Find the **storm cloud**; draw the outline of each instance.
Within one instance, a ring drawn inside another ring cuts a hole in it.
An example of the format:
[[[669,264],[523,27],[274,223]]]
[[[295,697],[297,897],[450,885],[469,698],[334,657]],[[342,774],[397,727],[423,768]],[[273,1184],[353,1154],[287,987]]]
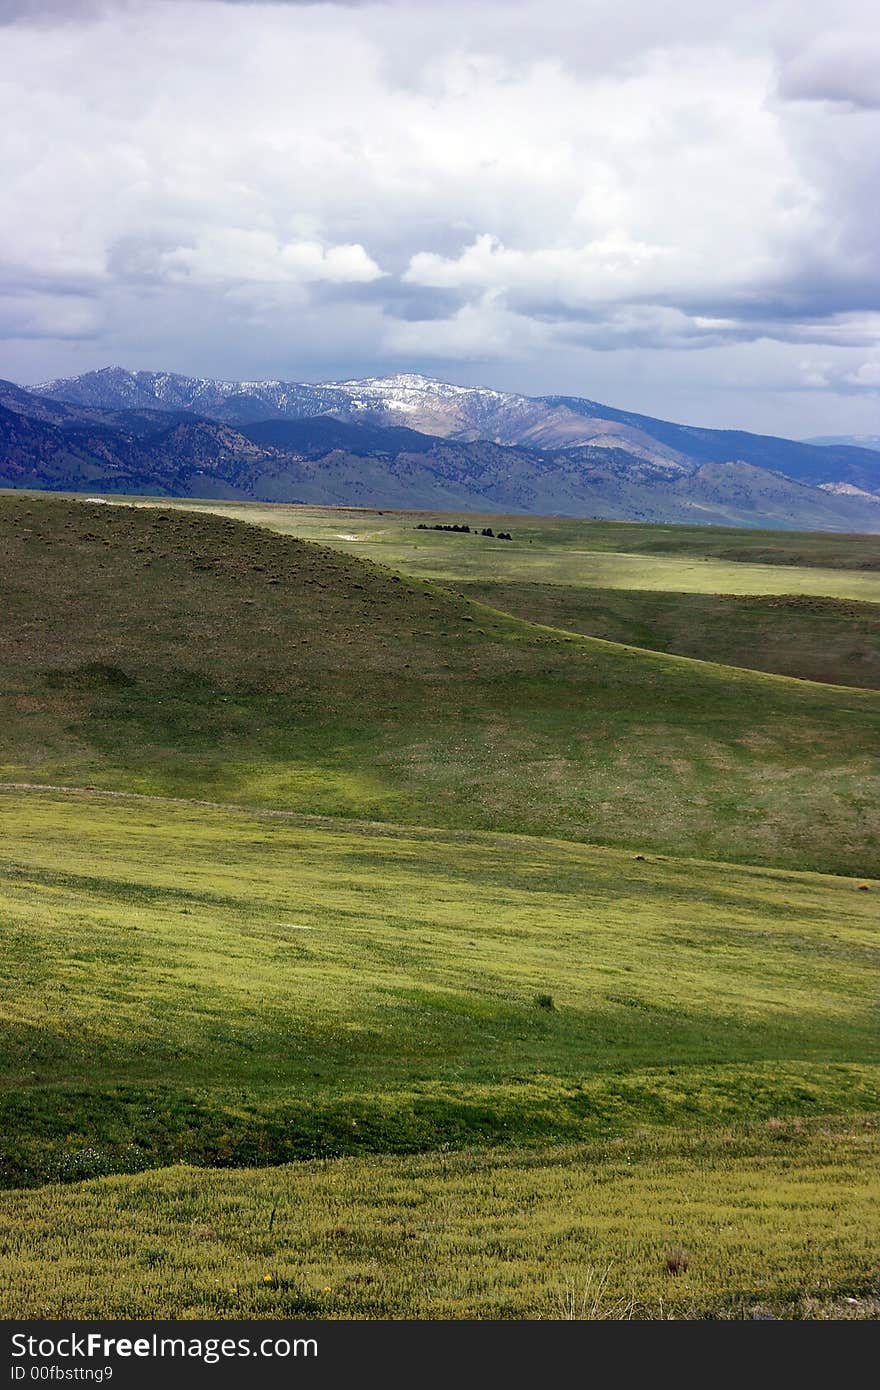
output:
[[[817,3],[745,3],[726,9],[688,0],[504,0],[475,7],[458,2],[307,4],[294,0],[0,0],[5,79],[0,102],[0,154],[6,195],[0,208],[0,374],[27,381],[116,362],[204,374],[315,378],[408,369],[529,391],[574,392],[662,415],[799,434],[876,430],[880,379],[880,244],[874,230],[880,127],[880,62],[873,5],[854,0],[828,8]]]

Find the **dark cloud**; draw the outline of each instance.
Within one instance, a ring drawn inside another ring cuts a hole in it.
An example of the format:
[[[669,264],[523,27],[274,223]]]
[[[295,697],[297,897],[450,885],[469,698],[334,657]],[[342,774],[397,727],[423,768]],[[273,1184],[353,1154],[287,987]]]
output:
[[[0,24],[9,24],[20,20],[45,23],[72,23],[82,19],[99,16],[114,8],[122,8],[135,0],[0,0]]]
[[[401,321],[428,322],[445,319],[455,313],[466,301],[466,297],[458,291],[410,286],[394,277],[357,285],[336,285],[325,283],[315,284],[310,290],[310,303],[317,308],[323,305],[353,303],[376,306],[387,316]]]
[[[872,32],[863,33],[831,32],[816,40],[783,64],[778,83],[779,94],[784,100],[840,104],[856,110],[880,110],[880,43],[875,16]]]

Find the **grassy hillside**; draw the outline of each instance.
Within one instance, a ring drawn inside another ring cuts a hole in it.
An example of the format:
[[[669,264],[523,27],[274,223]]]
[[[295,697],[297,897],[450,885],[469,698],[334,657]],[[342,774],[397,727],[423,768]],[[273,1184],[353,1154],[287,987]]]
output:
[[[547,517],[422,512],[192,501],[168,505],[212,511],[362,556],[414,574],[445,579],[515,580],[678,592],[759,594],[801,593],[880,602],[880,536],[747,530],[725,527],[634,523]],[[490,541],[474,533],[487,525],[513,533],[513,542]],[[471,535],[436,532],[430,526],[455,521],[471,525]]]
[[[690,594],[586,588],[573,585],[455,581],[455,588],[466,596],[531,621],[626,644],[811,680],[877,689],[880,685],[880,605],[805,595],[742,596]]]
[[[798,613],[799,650],[852,665],[849,589],[878,582],[840,538],[799,558],[617,553],[577,544],[414,533],[425,568],[447,566],[467,543],[482,596],[544,619],[544,626],[346,552],[362,545],[339,519],[332,549],[204,512],[0,497],[0,1186],[0,1314],[8,1316],[402,1317],[749,1316],[756,1306],[786,1316],[877,1316],[877,930],[880,695],[716,665],[561,631],[555,622],[605,621],[642,641],[764,646]],[[805,593],[836,576],[847,601],[714,600],[698,588],[704,574],[773,574]],[[690,599],[589,588],[582,557],[693,573]],[[412,533],[397,516],[368,547],[400,567]]]
[[[5,791],[1,796],[3,953],[0,1064],[2,1179],[6,1186],[75,1179],[184,1161],[222,1166],[277,1163],[318,1155],[416,1151],[446,1145],[558,1142],[625,1134],[646,1127],[702,1127],[764,1118],[854,1113],[876,1107],[878,1073],[876,892],[851,880],[636,856],[561,842],[311,822],[121,798]]]
[[[860,874],[876,871],[880,843],[877,764],[880,699],[874,692],[825,688],[561,634],[481,607],[423,580],[405,580],[345,555],[209,515],[8,497],[0,500],[3,688],[1,778],[7,781],[63,782],[418,824],[516,831],[704,857]]]
[[[559,518],[459,517],[477,532],[487,524],[513,531],[513,542],[431,530],[435,521],[450,523],[450,515],[258,506],[221,509],[256,524],[382,562],[403,572],[436,579],[468,597],[538,623],[645,648],[811,680],[873,688],[880,686],[880,542],[877,537],[774,532],[745,532],[722,528],[577,521]]]
[[[880,1192],[876,1127],[869,1123],[771,1123],[741,1131],[635,1139],[543,1152],[440,1154],[401,1160],[345,1159],[271,1170],[212,1173],[184,1167],[0,1197],[0,1234],[8,1257],[0,1271],[0,1315],[48,1318],[625,1318],[878,1317],[876,1209]],[[668,1273],[680,1249],[687,1254],[687,1271]]]

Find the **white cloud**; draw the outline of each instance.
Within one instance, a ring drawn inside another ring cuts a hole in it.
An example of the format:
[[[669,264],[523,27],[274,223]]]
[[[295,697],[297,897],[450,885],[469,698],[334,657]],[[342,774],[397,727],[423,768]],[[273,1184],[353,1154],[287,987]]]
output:
[[[188,279],[204,283],[305,284],[324,282],[332,284],[366,284],[382,277],[382,271],[359,243],[326,247],[313,240],[281,242],[271,233],[234,228],[223,228],[206,233],[195,246],[185,246],[160,252],[156,264],[158,274],[171,280]]]
[[[845,378],[846,382],[855,387],[876,391],[880,390],[880,354],[864,362],[854,371],[846,374]]]
[[[765,414],[801,419],[805,361],[825,363],[810,389],[838,393],[848,411],[870,395],[880,316],[880,246],[874,231],[880,111],[873,109],[876,72],[868,0],[838,0],[832,24],[819,0],[771,0],[717,8],[696,0],[508,0],[484,4],[327,4],[1,0],[5,80],[0,99],[0,159],[5,195],[0,211],[0,374],[35,378],[112,361],[234,374],[344,375],[406,363],[474,375],[489,361],[493,380],[525,390],[573,390],[665,414],[692,410],[696,391],[705,422],[760,423]]]
[[[657,264],[669,259],[671,249],[630,240],[625,234],[611,234],[577,247],[552,247],[528,251],[507,248],[491,234],[482,234],[456,258],[421,252],[413,257],[403,277],[405,282],[433,287],[472,290],[500,289],[512,295],[569,306],[580,305],[640,292],[647,283],[664,283],[662,270]]]
[[[463,306],[450,317],[423,321],[401,321],[391,323],[386,329],[382,345],[389,353],[404,360],[416,359],[446,362],[471,362],[524,361],[548,345],[550,334],[544,324],[506,309],[497,294],[490,291]]]

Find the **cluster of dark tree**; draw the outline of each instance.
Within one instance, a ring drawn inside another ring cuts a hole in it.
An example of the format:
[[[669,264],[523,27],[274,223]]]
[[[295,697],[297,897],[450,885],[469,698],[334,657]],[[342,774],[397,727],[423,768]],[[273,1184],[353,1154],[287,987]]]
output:
[[[441,524],[436,524],[429,526],[421,522],[415,529],[427,530],[432,529],[436,531],[440,531],[460,533],[470,533],[471,529],[468,525],[463,525],[453,524],[449,525]]]
[[[435,524],[431,526],[420,522],[415,529],[440,531],[471,534],[471,529],[468,525],[450,524]],[[508,532],[501,532],[495,533],[491,527],[487,527],[480,530],[479,534],[484,537],[508,540],[512,540],[512,535]]]

